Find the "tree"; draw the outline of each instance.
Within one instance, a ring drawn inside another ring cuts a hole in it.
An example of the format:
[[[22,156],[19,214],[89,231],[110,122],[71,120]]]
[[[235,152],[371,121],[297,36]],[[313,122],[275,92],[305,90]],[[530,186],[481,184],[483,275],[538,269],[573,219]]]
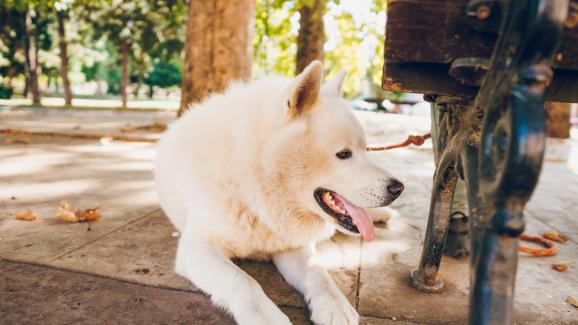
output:
[[[184,14],[186,7],[184,0],[122,0],[114,1],[76,0],[75,4],[82,17],[92,25],[89,31],[94,42],[105,39],[107,43],[115,45],[118,53],[117,57],[121,72],[119,92],[121,96],[123,107],[127,107],[128,95],[128,88],[131,82],[131,66],[133,80],[138,82],[142,80],[155,56],[167,58],[178,56],[182,47],[182,34]]]
[[[64,92],[65,106],[72,106],[72,93],[69,79],[68,74],[69,69],[68,48],[68,44],[66,39],[65,26],[66,4],[58,4],[56,10],[58,25],[59,44],[60,66],[60,76],[62,80],[62,84]]]
[[[23,52],[24,41],[24,23],[25,15],[23,9],[13,8],[5,6],[0,6],[0,74],[3,82],[1,86],[3,90],[0,98],[9,98],[12,94],[12,82],[14,78],[25,73],[25,64]]]
[[[116,45],[119,55],[120,66],[121,74],[119,91],[123,108],[127,107],[128,98],[129,74],[129,58],[133,39],[137,37],[138,28],[135,28],[135,21],[138,21],[142,12],[141,7],[148,4],[143,1],[139,1],[131,2],[127,0],[116,1],[111,4],[107,1],[99,1],[81,0],[76,2],[76,6],[83,9],[84,18],[88,20],[92,25],[92,39],[97,40],[104,38]]]
[[[190,0],[185,45],[185,59],[182,86],[181,105],[178,113],[179,117],[187,110],[191,103],[199,102],[212,92],[218,92],[223,90],[231,80],[251,78],[252,52],[251,40],[253,25],[254,0],[238,0],[234,1],[220,0]]]
[[[297,51],[296,74],[300,73],[310,63],[314,60],[319,60],[323,62],[324,58],[324,52],[323,48],[325,43],[326,38],[323,18],[326,11],[326,0],[310,0],[308,1],[302,0],[300,10],[299,8],[300,18],[299,22],[300,26],[297,42]]]
[[[296,37],[297,39],[297,29],[293,28],[293,23],[298,20],[298,12],[296,8],[298,4],[294,1],[282,0],[257,0],[255,8],[255,18],[253,42],[253,69],[254,77],[259,78],[267,75],[278,74],[290,77],[294,75],[297,50]]]
[[[161,62],[154,65],[152,72],[145,78],[145,82],[149,87],[149,97],[152,97],[153,91],[153,87],[157,86],[162,88],[166,88],[178,85],[181,83],[181,75],[178,67],[173,64],[164,62]]]
[[[24,24],[24,39],[25,65],[27,77],[26,88],[25,95],[29,91],[32,95],[33,104],[40,104],[41,100],[38,78],[39,72],[39,62],[38,58],[39,50],[39,37],[40,35],[38,23],[39,16],[39,12],[31,8],[26,8]],[[35,17],[36,24],[33,24],[32,20],[33,20],[32,16]]]

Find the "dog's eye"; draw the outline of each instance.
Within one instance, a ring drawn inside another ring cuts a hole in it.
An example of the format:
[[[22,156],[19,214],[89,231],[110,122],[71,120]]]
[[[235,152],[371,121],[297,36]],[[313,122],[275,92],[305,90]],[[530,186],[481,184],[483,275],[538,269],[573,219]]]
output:
[[[352,155],[352,151],[348,149],[345,149],[340,151],[335,155],[340,159],[347,159],[351,157]]]

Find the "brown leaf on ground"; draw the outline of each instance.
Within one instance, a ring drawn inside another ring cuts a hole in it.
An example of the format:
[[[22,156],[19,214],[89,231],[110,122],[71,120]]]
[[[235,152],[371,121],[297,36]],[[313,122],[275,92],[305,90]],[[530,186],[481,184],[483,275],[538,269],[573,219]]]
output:
[[[77,211],[71,207],[69,203],[65,201],[61,201],[57,212],[57,216],[62,220],[71,223],[78,222],[78,219],[75,213]]]
[[[569,239],[566,236],[555,231],[548,231],[543,234],[543,237],[558,242],[565,242]]]
[[[578,309],[578,300],[570,296],[566,298],[565,303],[566,303],[571,306]]]
[[[16,212],[15,215],[15,219],[20,220],[28,221],[32,221],[36,219],[37,217],[35,213],[29,210],[28,211],[24,211]]]
[[[75,215],[77,216],[78,221],[91,221],[98,220],[101,216],[99,212],[96,210],[99,208],[91,208],[89,209],[76,211]]]
[[[91,208],[83,210],[79,210],[72,208],[68,202],[62,201],[59,206],[58,210],[57,215],[60,219],[71,223],[98,220],[101,216],[97,209],[99,208]]]
[[[567,263],[556,263],[551,265],[552,268],[557,271],[562,272],[566,271],[568,268],[569,267]]]

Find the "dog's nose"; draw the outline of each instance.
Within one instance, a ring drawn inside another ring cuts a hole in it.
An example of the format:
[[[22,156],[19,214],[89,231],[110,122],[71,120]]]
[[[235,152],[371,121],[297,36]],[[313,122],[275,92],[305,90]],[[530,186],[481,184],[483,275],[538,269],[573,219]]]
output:
[[[396,179],[390,179],[387,188],[388,192],[395,198],[396,198],[401,194],[404,189],[404,185],[399,181]]]

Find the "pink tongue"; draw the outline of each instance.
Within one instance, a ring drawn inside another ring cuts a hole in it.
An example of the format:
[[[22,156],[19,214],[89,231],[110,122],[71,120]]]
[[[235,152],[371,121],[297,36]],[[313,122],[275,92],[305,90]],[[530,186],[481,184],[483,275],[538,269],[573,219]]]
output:
[[[360,232],[364,240],[368,242],[374,240],[375,236],[373,222],[371,218],[364,209],[355,206],[342,198],[343,204],[349,215]]]

